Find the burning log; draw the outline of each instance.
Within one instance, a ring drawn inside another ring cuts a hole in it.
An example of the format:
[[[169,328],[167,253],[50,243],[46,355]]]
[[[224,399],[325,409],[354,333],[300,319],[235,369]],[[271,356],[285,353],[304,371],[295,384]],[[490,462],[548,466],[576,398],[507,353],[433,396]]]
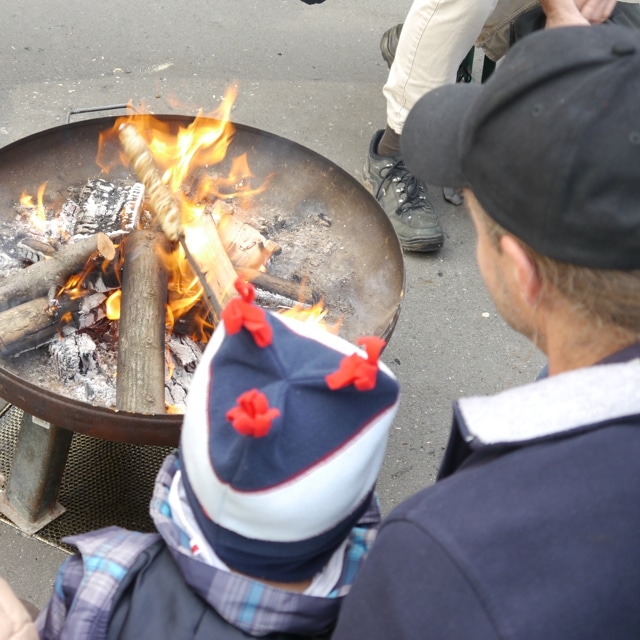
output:
[[[237,276],[228,256],[224,250],[213,221],[209,224],[202,218],[198,229],[192,231],[199,234],[203,233],[210,250],[208,256],[198,256],[197,260],[190,252],[182,223],[180,206],[162,179],[154,160],[145,142],[133,125],[122,124],[120,128],[119,135],[125,153],[132,164],[138,178],[144,185],[151,204],[162,229],[170,240],[179,241],[192,268],[201,281],[208,299],[211,304],[214,316],[219,319],[222,310],[230,300],[237,295],[233,286]]]
[[[238,275],[248,281],[252,282],[256,288],[256,303],[273,309],[277,306],[288,308],[293,308],[299,305],[310,307],[319,301],[320,297],[310,288],[295,284],[273,275],[246,268],[238,269]],[[203,335],[203,339],[208,339],[213,327],[203,327],[201,319],[206,313],[205,302],[199,301],[188,311],[175,320],[173,331],[179,335]]]
[[[110,260],[115,256],[115,250],[112,241],[103,233],[98,233],[79,241],[62,246],[51,258],[34,263],[11,278],[9,282],[0,286],[0,311],[4,311],[10,308],[46,294],[53,288],[61,287],[66,283],[70,276],[80,272],[92,255],[96,252],[105,258]]]
[[[220,310],[226,306],[230,300],[238,295],[234,287],[237,274],[223,246],[214,221],[210,216],[201,216],[188,227],[189,241],[198,246],[197,254],[192,254],[189,262],[201,279],[205,278],[206,284],[205,291],[212,290],[220,305]],[[219,320],[219,316],[216,312],[216,320]],[[187,252],[187,247],[183,245]]]
[[[124,260],[117,365],[116,404],[118,409],[135,413],[160,414],[165,412],[164,386],[165,382],[165,326],[168,274],[162,260],[162,252],[168,253],[169,248],[166,236],[160,232],[136,231],[129,235],[124,242]]]
[[[64,295],[57,299],[52,300],[47,297],[40,297],[4,311],[0,313],[0,355],[11,356],[31,350],[50,342],[59,334],[71,334],[82,329],[96,325],[105,315],[102,304],[106,298],[105,294],[95,293],[75,298]]]
[[[30,350],[47,343],[60,331],[60,319],[69,313],[73,316],[77,315],[82,302],[82,298],[72,299],[65,296],[59,302],[54,311],[51,306],[51,302],[48,297],[41,297],[11,308],[0,313],[0,353],[4,356],[10,356]]]

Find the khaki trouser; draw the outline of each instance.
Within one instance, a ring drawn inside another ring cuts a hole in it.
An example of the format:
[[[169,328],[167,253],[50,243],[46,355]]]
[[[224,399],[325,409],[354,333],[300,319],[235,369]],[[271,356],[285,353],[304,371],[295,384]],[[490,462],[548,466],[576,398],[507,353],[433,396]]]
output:
[[[383,91],[387,104],[387,124],[400,135],[409,111],[421,96],[437,87],[454,82],[459,65],[474,45],[481,47],[490,59],[497,61],[506,53],[509,45],[510,22],[518,16],[539,4],[537,0],[414,0],[405,21],[393,64]],[[636,5],[640,0],[625,0]]]

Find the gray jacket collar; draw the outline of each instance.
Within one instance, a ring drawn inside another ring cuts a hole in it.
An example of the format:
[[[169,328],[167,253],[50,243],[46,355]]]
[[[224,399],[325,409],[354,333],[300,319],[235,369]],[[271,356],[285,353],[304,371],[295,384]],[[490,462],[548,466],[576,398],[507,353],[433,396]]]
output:
[[[474,450],[488,445],[515,444],[546,438],[582,429],[586,427],[640,413],[640,357],[627,362],[598,365],[561,374],[540,380],[534,383],[510,389],[490,397],[470,397],[459,400],[455,407],[461,434]]]

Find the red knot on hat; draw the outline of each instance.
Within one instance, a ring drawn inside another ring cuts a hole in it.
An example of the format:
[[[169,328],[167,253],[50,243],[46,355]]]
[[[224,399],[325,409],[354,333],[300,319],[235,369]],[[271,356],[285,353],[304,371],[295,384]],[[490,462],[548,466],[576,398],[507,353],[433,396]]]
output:
[[[253,304],[255,297],[255,290],[252,284],[237,277],[235,285],[240,297],[232,299],[222,312],[222,320],[228,334],[235,334],[243,328],[247,329],[253,336],[258,346],[262,348],[271,344],[272,336],[271,328],[266,321],[266,314],[265,310]]]

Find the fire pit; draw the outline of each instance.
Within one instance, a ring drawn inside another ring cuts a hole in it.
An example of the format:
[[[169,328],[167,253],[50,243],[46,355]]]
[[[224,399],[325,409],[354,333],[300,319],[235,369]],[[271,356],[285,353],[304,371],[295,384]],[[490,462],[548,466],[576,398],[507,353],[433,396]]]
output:
[[[275,277],[295,284],[304,281],[310,290],[322,298],[331,320],[340,322],[339,334],[352,341],[363,335],[377,335],[389,339],[397,321],[404,288],[404,270],[401,249],[388,219],[375,200],[356,180],[336,165],[305,147],[266,132],[235,123],[235,132],[226,157],[220,164],[220,172],[230,171],[233,158],[246,154],[253,176],[268,187],[253,196],[251,210],[248,214],[267,237],[282,247],[282,253],[271,261],[268,271]],[[0,358],[0,396],[37,418],[70,430],[117,442],[170,446],[178,443],[182,415],[119,411],[94,403],[75,400],[49,381],[44,371],[48,366],[39,349]],[[16,226],[15,206],[24,190],[35,190],[46,181],[46,193],[63,196],[71,189],[82,189],[90,180],[102,177],[96,163],[99,135],[114,126],[116,118],[99,118],[63,125],[25,138],[0,149],[0,238],[3,243],[12,241]],[[163,115],[154,117],[163,123],[169,133],[188,126],[194,119],[186,116]],[[112,168],[106,179],[114,184],[135,180],[130,168],[121,166]],[[300,230],[309,242],[301,242]]]

